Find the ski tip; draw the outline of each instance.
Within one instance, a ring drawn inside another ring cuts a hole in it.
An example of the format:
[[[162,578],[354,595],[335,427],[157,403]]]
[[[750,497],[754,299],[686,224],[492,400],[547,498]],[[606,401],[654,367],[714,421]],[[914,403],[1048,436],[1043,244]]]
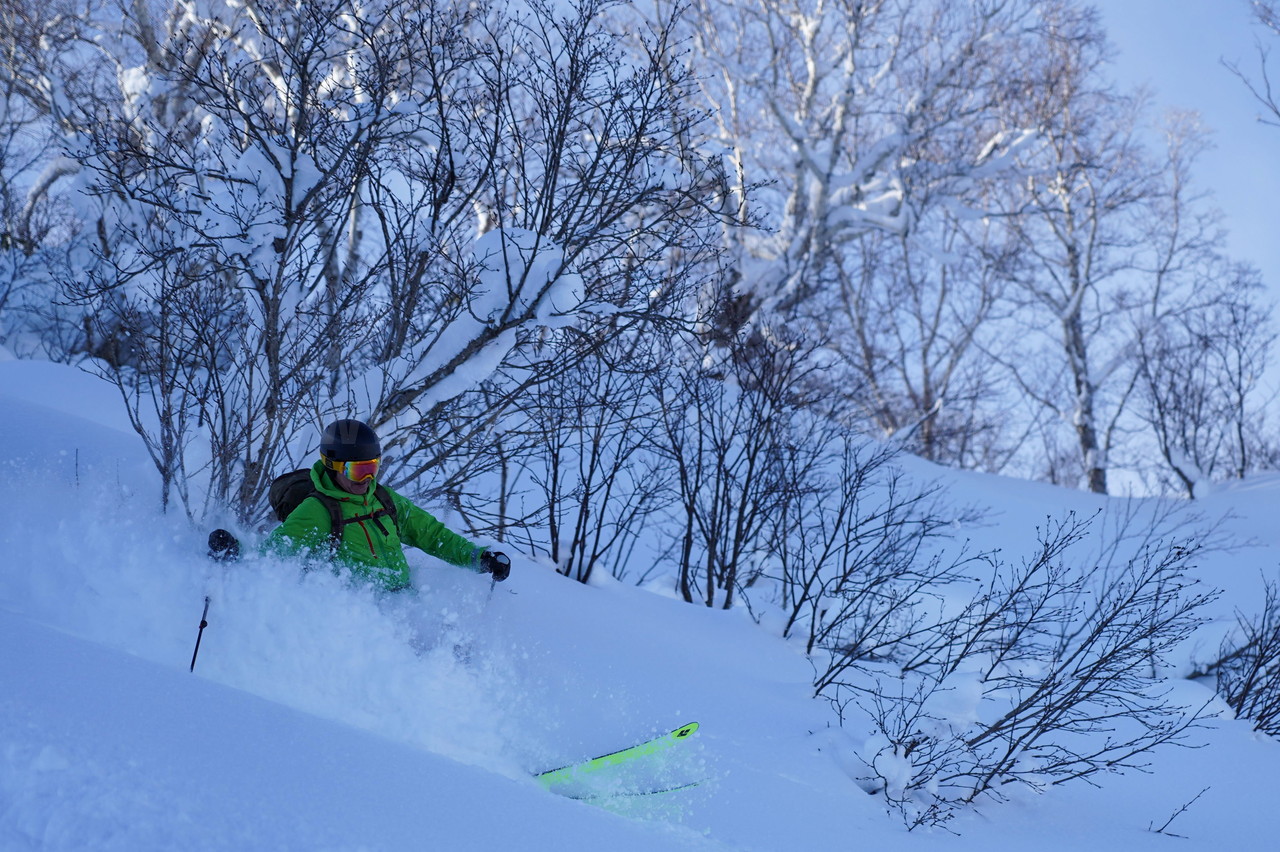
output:
[[[700,727],[699,723],[693,722],[684,725],[670,732],[621,750],[583,761],[539,773],[534,776],[544,787],[549,788],[573,778],[603,770],[629,760],[655,753],[692,736]]]

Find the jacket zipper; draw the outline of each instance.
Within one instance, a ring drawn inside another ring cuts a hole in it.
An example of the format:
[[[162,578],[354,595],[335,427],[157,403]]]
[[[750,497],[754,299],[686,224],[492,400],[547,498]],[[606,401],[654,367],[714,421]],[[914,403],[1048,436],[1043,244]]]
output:
[[[376,559],[378,555],[374,547],[374,544],[370,535],[365,525],[364,521],[359,521],[357,522],[365,536],[371,555]]]

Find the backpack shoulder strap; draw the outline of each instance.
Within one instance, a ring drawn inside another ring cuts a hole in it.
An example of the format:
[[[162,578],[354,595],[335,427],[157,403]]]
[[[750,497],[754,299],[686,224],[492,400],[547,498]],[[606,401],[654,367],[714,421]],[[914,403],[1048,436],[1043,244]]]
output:
[[[313,490],[309,496],[316,499],[325,507],[329,514],[331,527],[329,533],[332,547],[336,549],[341,545],[345,523],[340,505],[337,500],[324,494],[317,490]]]
[[[389,490],[385,486],[378,484],[375,490],[375,496],[383,508],[386,514],[390,516],[391,522],[399,535],[400,530],[396,508],[394,501]]]

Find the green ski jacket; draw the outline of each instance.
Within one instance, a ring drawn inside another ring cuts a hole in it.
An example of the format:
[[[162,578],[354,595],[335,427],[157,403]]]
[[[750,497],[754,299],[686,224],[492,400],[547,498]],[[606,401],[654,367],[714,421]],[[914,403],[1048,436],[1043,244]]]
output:
[[[384,508],[377,498],[375,480],[364,495],[349,494],[335,484],[321,462],[317,461],[311,468],[310,475],[316,490],[337,501],[344,519],[358,519],[345,524],[341,543],[335,552],[332,547],[330,514],[323,503],[313,495],[303,500],[281,525],[268,534],[259,550],[265,555],[331,558],[333,562],[346,568],[356,577],[373,581],[390,591],[402,590],[410,585],[409,567],[403,551],[403,544],[412,545],[450,564],[480,572],[479,557],[483,549],[448,529],[433,516],[385,486],[394,505],[395,521],[389,515],[371,516]]]

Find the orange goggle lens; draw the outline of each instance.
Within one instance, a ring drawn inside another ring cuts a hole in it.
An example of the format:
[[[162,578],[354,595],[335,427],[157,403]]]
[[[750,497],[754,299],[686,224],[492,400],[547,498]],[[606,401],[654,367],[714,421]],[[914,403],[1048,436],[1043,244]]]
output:
[[[379,469],[380,463],[380,459],[371,459],[373,460],[348,462],[345,463],[346,470],[345,475],[353,481],[358,482],[374,479]]]
[[[354,482],[360,482],[373,479],[377,475],[380,465],[380,459],[374,459],[369,460],[338,462],[325,459],[326,465],[332,470],[341,473]]]

